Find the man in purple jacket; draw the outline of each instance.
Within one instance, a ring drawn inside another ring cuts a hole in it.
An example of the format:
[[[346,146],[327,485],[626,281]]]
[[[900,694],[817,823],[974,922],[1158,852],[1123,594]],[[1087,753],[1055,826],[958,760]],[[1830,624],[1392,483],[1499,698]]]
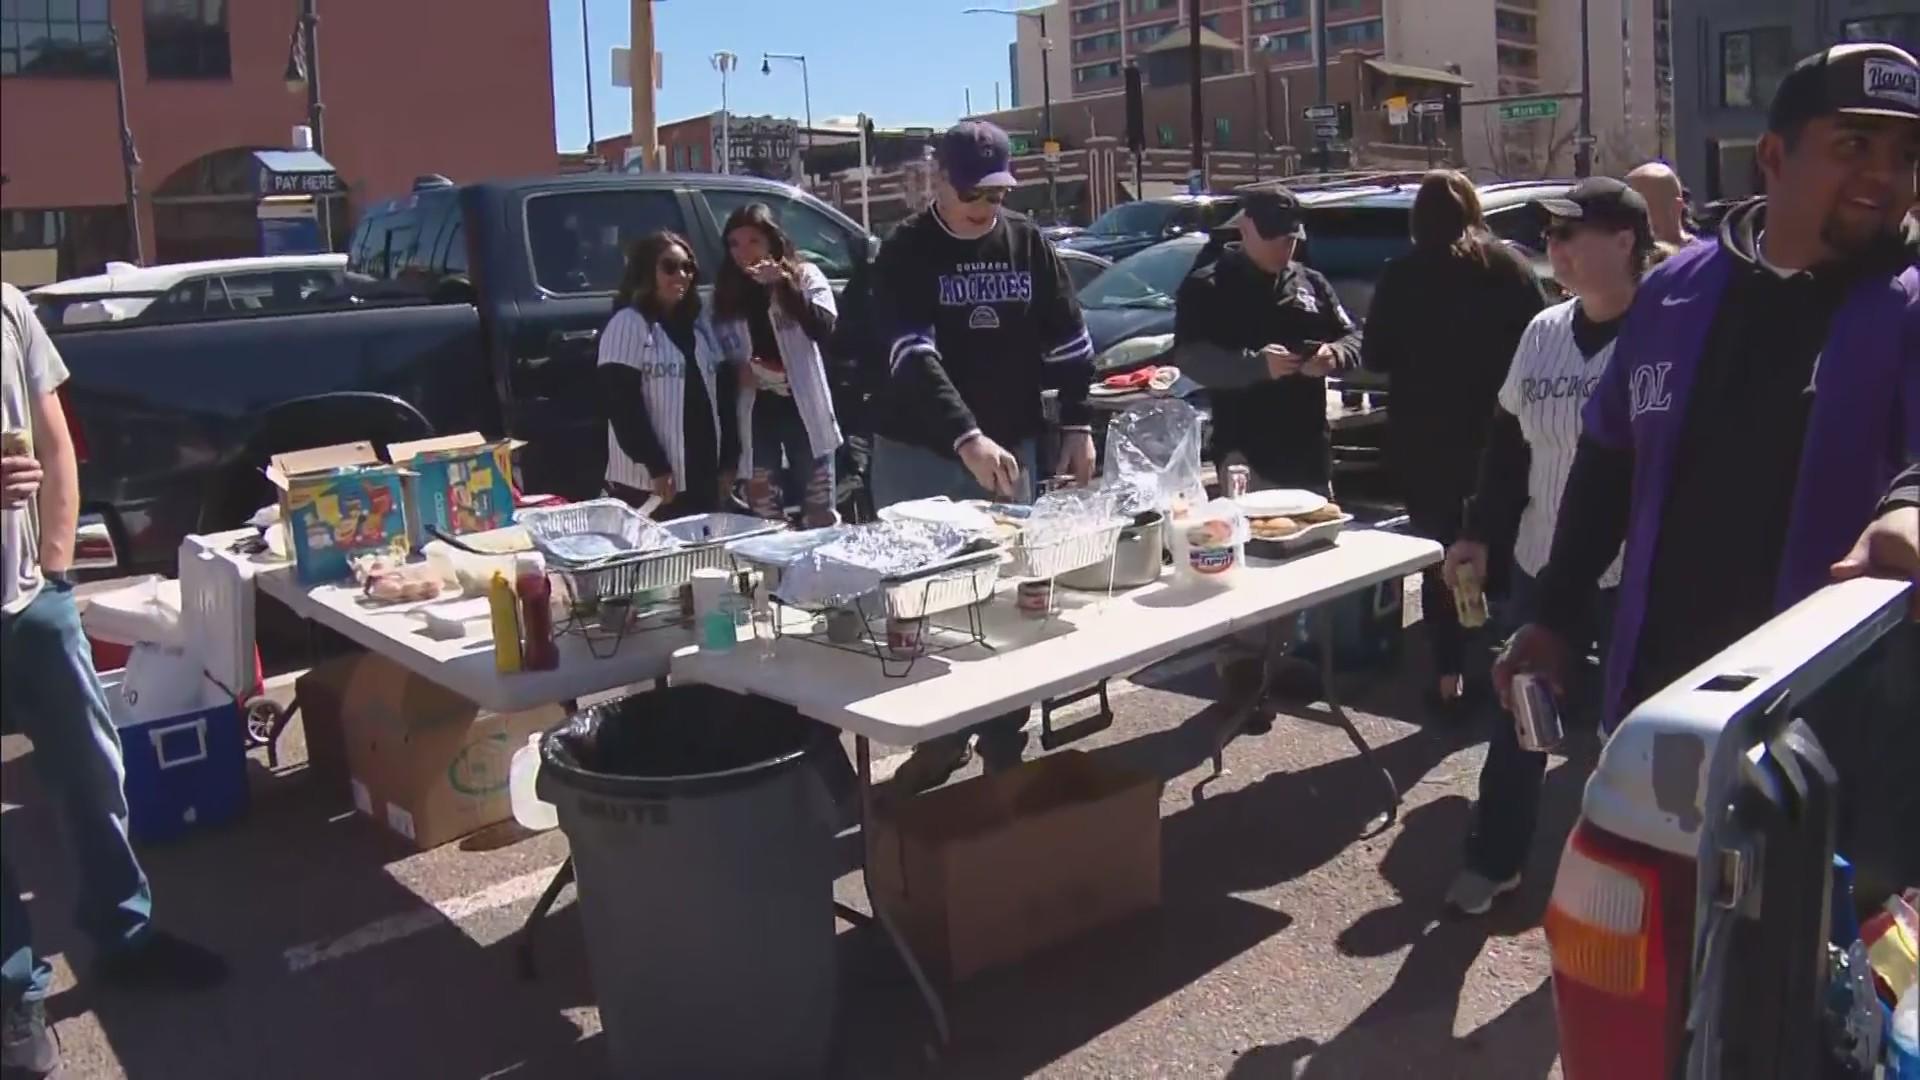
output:
[[[1779,86],[1757,154],[1769,194],[1729,212],[1716,243],[1696,244],[1667,262],[1644,282],[1621,330],[1613,361],[1590,400],[1540,590],[1540,618],[1517,633],[1494,672],[1503,701],[1515,672],[1533,671],[1562,687],[1571,661],[1568,630],[1581,622],[1581,606],[1624,539],[1626,551],[1603,706],[1608,730],[1634,706],[1837,575],[1858,574],[1869,558],[1875,571],[1920,579],[1914,463],[1920,460],[1920,268],[1901,221],[1915,199],[1920,137],[1920,64],[1890,44],[1838,45],[1797,64]]]

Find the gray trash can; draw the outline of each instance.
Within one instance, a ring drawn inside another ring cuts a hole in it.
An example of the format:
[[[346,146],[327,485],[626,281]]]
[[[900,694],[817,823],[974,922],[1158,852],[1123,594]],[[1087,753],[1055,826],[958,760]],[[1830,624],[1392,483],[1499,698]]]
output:
[[[543,739],[537,793],[555,806],[574,858],[589,964],[616,1077],[793,1077],[822,1075],[827,1068],[836,1015],[833,808],[826,776],[844,757],[833,732],[781,704],[693,684],[643,692],[583,711]]]

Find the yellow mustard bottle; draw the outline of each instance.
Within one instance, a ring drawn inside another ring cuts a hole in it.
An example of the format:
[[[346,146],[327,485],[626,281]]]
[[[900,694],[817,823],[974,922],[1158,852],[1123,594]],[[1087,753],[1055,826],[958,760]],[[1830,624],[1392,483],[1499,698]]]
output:
[[[522,669],[522,661],[519,624],[516,609],[516,598],[511,584],[503,572],[496,570],[490,580],[488,594],[496,667],[501,674],[516,673]]]

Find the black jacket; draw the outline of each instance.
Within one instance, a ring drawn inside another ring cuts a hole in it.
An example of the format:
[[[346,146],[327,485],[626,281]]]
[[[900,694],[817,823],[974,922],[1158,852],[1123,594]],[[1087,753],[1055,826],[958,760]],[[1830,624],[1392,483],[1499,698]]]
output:
[[[1178,290],[1176,314],[1176,357],[1184,371],[1211,390],[1216,453],[1239,449],[1260,472],[1264,452],[1285,446],[1324,457],[1326,423],[1324,378],[1299,376],[1271,379],[1257,351],[1274,343],[1304,354],[1322,343],[1333,347],[1336,371],[1358,365],[1361,336],[1324,275],[1300,263],[1291,263],[1277,275],[1266,272],[1247,256],[1238,242],[1208,245]]]
[[[1449,251],[1414,250],[1388,263],[1376,286],[1366,324],[1363,367],[1391,376],[1389,454],[1404,493],[1422,492],[1456,500],[1469,493],[1499,391],[1524,329],[1545,304],[1540,284],[1530,266],[1498,241],[1486,244],[1486,263]]]

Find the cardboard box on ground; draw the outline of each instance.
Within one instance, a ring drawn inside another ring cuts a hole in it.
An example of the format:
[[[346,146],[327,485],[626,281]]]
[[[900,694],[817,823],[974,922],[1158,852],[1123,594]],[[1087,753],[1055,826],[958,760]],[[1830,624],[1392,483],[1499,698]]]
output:
[[[558,725],[566,716],[558,704],[507,714],[488,712],[469,700],[380,656],[369,654],[327,661],[300,679],[301,717],[316,771],[344,779],[358,810],[425,850],[505,820],[511,815],[508,786],[511,757],[532,734]]]
[[[947,978],[956,982],[1161,903],[1159,778],[1107,766],[1078,751],[1062,751],[1011,770],[945,787],[882,813],[871,842],[867,871],[877,902],[888,906],[924,961]]]

